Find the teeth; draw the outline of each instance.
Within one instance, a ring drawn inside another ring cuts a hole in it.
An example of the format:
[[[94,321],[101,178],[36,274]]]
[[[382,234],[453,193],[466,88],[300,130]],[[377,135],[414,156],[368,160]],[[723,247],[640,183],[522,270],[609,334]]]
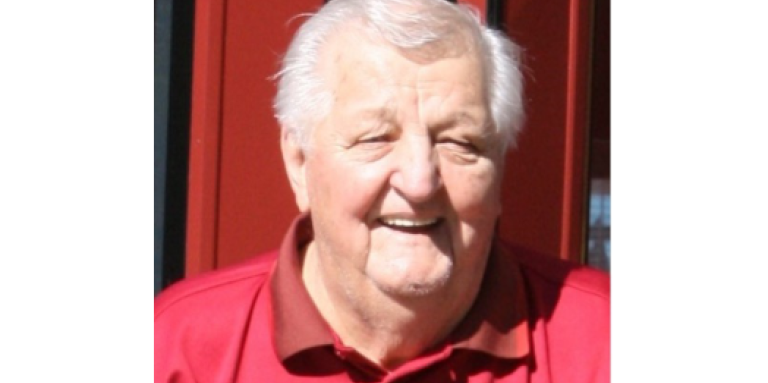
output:
[[[401,227],[419,227],[432,225],[438,221],[438,218],[424,219],[416,219],[394,218],[387,218],[381,217],[380,221],[387,225]]]

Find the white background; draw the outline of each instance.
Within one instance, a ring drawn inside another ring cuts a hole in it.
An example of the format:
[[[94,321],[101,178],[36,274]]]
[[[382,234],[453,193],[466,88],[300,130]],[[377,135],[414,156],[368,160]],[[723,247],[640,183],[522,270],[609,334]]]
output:
[[[612,3],[612,365],[614,382],[767,381],[768,309],[768,261],[768,75],[766,7],[751,1],[647,1]],[[0,381],[151,382],[153,357],[151,317],[153,289],[152,203],[153,119],[153,6],[145,2],[5,2],[0,8],[0,356]]]

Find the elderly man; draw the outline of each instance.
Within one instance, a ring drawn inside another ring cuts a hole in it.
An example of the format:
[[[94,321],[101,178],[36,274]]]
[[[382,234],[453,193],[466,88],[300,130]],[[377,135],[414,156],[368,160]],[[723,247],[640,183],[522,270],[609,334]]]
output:
[[[608,278],[603,274],[502,243],[494,234],[501,207],[500,190],[505,154],[522,122],[522,89],[516,46],[499,33],[482,26],[472,12],[443,0],[332,0],[301,26],[283,61],[275,107],[282,130],[281,143],[285,166],[300,212],[278,250],[241,265],[178,283],[155,300],[155,382],[568,382],[608,382],[609,365],[609,311]]]

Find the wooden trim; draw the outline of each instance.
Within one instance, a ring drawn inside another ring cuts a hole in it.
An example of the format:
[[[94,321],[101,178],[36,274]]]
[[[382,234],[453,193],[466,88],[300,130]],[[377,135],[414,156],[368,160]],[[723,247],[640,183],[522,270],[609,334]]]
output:
[[[563,195],[563,205],[561,225],[560,257],[578,262],[583,262],[585,246],[587,196],[587,136],[589,96],[589,72],[591,21],[593,4],[591,0],[571,0],[569,12],[568,73],[567,84],[565,145]]]
[[[226,0],[196,0],[195,29],[193,62],[192,99],[190,134],[188,205],[185,276],[190,276],[215,268],[215,259],[218,207],[218,183],[220,159],[221,118],[225,14]]]
[[[486,5],[485,18],[487,25],[491,28],[498,30],[502,30],[503,28],[502,22],[504,13],[503,10],[504,0],[486,0]]]

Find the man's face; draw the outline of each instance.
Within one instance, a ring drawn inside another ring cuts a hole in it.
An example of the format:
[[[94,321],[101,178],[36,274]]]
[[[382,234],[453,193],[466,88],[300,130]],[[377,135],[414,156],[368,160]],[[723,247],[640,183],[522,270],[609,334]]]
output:
[[[429,62],[410,60],[392,48],[340,35],[327,46],[321,62],[321,72],[334,93],[334,102],[330,115],[312,131],[308,149],[292,174],[300,179],[294,186],[301,210],[310,212],[314,230],[314,246],[322,272],[350,294],[362,293],[367,289],[376,289],[391,296],[408,297],[422,296],[441,291],[460,291],[463,286],[482,277],[500,207],[499,195],[504,155],[490,118],[480,61],[472,51]]]

